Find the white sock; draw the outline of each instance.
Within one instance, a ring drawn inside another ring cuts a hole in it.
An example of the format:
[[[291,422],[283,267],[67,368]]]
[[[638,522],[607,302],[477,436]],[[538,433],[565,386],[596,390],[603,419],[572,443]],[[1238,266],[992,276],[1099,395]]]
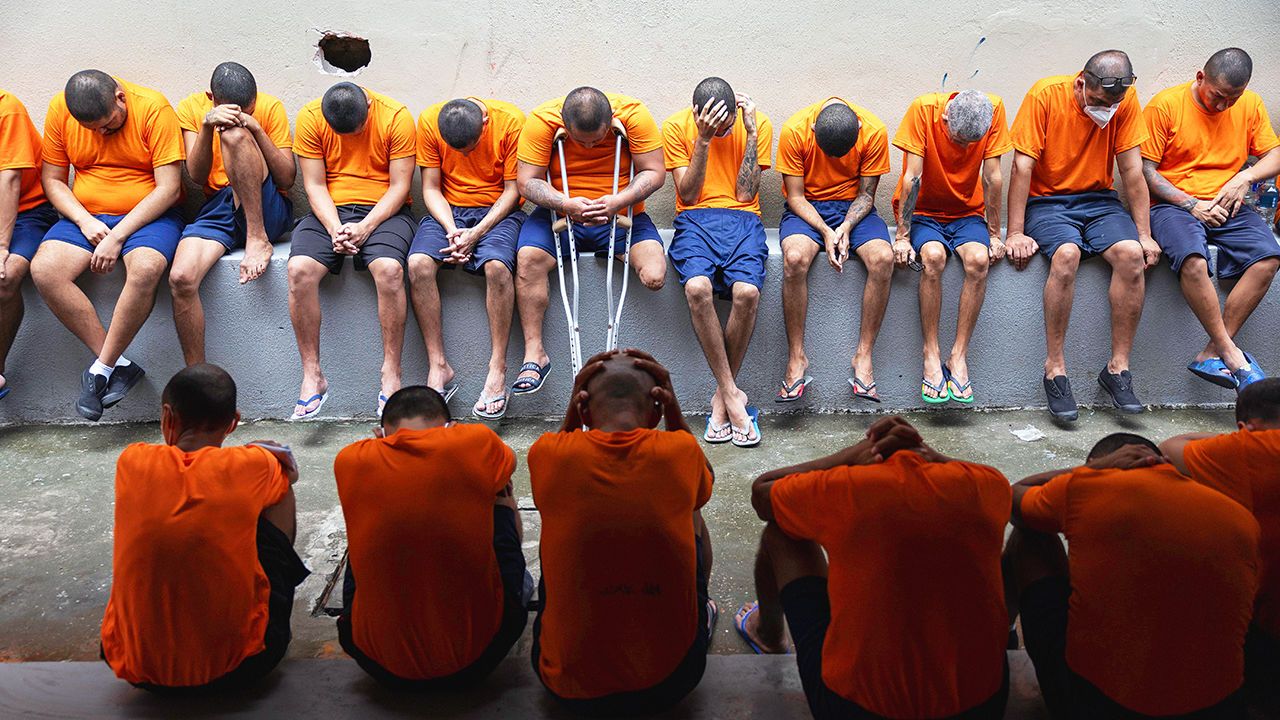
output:
[[[115,368],[126,367],[132,364],[130,360],[121,355],[115,364]]]
[[[97,360],[96,359],[89,369],[92,374],[99,375],[109,380],[114,369],[112,366],[108,366]]]

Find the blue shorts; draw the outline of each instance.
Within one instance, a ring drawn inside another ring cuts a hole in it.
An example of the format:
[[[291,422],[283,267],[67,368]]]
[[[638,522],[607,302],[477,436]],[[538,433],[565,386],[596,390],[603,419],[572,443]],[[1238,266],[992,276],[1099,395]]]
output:
[[[979,243],[986,247],[990,247],[990,239],[985,218],[978,216],[971,216],[949,221],[940,221],[930,217],[915,214],[912,219],[910,234],[912,247],[918,254],[927,242],[939,242],[945,247],[949,255],[960,246],[969,243]]]
[[[46,234],[59,219],[59,215],[50,203],[46,202],[33,208],[18,213],[14,225],[9,246],[10,254],[21,256],[29,261],[34,257],[35,253]]]
[[[1058,248],[1065,244],[1074,244],[1081,248],[1083,258],[1101,254],[1116,243],[1127,240],[1137,241],[1137,227],[1113,190],[1029,198],[1025,215],[1025,232],[1036,241],[1042,253],[1051,258]]]
[[[490,261],[499,261],[510,271],[514,273],[517,237],[527,217],[523,211],[515,210],[500,221],[480,239],[473,251],[471,259],[461,267],[471,274],[483,274],[483,265]],[[444,261],[442,250],[450,245],[444,228],[428,213],[421,220],[410,247],[409,254],[425,254],[439,261]],[[462,229],[474,227],[488,214],[490,208],[486,207],[451,207],[456,228]],[[444,262],[443,267],[452,269],[455,265]]]
[[[768,253],[765,230],[759,216],[749,211],[716,208],[685,210],[676,216],[674,222],[674,237],[667,252],[683,286],[693,277],[706,277],[712,281],[713,289],[720,298],[730,299],[733,283],[744,282],[762,290]]]
[[[889,243],[890,237],[887,225],[874,210],[854,227],[850,234],[850,252],[855,251],[866,242],[879,239]],[[793,235],[803,235],[808,237],[820,246],[825,248],[820,233],[804,220],[790,211],[789,207],[784,204],[779,230],[779,238],[784,239]],[[843,222],[852,201],[842,200],[816,201],[811,203],[822,218],[823,222],[833,229]]]
[[[551,212],[539,206],[520,227],[517,244],[517,250],[527,247],[536,247],[554,256],[551,226]],[[607,256],[608,250],[607,240],[612,223],[589,227],[573,223],[574,242],[578,253],[593,253],[598,257]],[[633,216],[632,241],[633,246],[642,242],[653,241],[661,243],[661,238],[655,225],[647,213],[641,212]],[[626,231],[619,226],[614,237],[614,252],[619,255],[625,251]],[[561,256],[568,257],[568,232],[561,232],[558,237]]]
[[[184,224],[181,213],[177,206],[168,210],[158,218],[140,228],[125,240],[121,253],[121,258],[137,248],[150,248],[162,254],[168,262],[172,262]],[[65,242],[81,248],[92,254],[94,246],[85,238],[76,224],[64,218],[53,225],[44,237],[44,241],[55,240]],[[94,217],[105,224],[109,228],[114,228],[126,215],[95,214]]]
[[[181,234],[181,238],[194,237],[217,241],[226,247],[228,251],[238,248],[243,248],[246,240],[246,221],[242,208],[236,207],[232,187],[228,185],[208,198],[192,223],[188,224]],[[274,243],[293,227],[292,215],[293,207],[291,200],[280,193],[269,175],[262,185],[262,212],[264,229],[269,240]]]
[[[1209,227],[1195,218],[1191,213],[1176,206],[1161,203],[1151,207],[1151,224],[1153,236],[1169,259],[1171,267],[1175,273],[1179,272],[1184,260],[1197,255],[1209,260],[1209,243],[1218,247],[1216,274],[1222,278],[1236,278],[1253,264],[1261,260],[1280,256],[1280,248],[1265,219],[1248,208],[1242,208],[1238,214],[1219,227]]]

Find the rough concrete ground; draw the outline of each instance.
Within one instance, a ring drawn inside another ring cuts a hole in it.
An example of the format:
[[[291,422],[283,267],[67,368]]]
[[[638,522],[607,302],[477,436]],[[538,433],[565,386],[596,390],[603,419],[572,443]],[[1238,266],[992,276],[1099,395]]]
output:
[[[0,428],[0,497],[5,498],[0,510],[0,660],[89,660],[97,657],[99,621],[109,594],[114,462],[121,448],[130,442],[159,442],[157,424],[91,426],[35,426]],[[756,475],[766,470],[823,455],[857,441],[878,416],[869,414],[811,415],[764,415],[764,445],[747,451],[727,445],[704,447],[717,472],[716,490],[704,513],[715,547],[715,564],[710,591],[723,610],[713,653],[737,653],[746,650],[732,631],[732,614],[740,603],[752,597],[752,563],[761,525],[749,505],[749,485]],[[1056,427],[1043,411],[980,412],[949,410],[908,415],[937,449],[950,455],[995,465],[1012,480],[1037,472],[1078,463],[1092,443],[1107,433],[1121,430],[1140,433],[1157,441],[1182,432],[1231,430],[1234,424],[1228,410],[1162,409],[1138,416],[1124,416],[1108,411],[1083,410],[1080,421],[1072,427]],[[289,653],[297,658],[338,654],[333,621],[310,615],[346,544],[332,471],[332,460],[342,446],[371,432],[370,424],[357,422],[295,424],[260,422],[245,425],[233,437],[235,443],[270,437],[293,446],[302,474],[296,489],[299,513],[298,552],[314,573],[299,589],[293,620],[295,638]],[[525,551],[536,578],[539,522],[530,497],[525,452],[538,436],[557,427],[551,421],[521,420],[500,423],[496,429],[520,456],[515,483],[526,529]],[[1047,436],[1036,442],[1021,441],[1010,432],[1031,425]],[[691,417],[691,422],[699,432],[705,419]],[[527,640],[517,649],[527,653]]]

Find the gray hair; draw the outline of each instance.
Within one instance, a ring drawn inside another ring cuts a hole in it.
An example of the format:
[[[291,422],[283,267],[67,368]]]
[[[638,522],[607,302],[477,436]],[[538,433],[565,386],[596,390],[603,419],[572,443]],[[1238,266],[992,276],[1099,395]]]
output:
[[[953,137],[958,141],[967,143],[978,141],[987,134],[991,127],[994,113],[993,103],[985,93],[970,88],[957,94],[947,105],[948,127]]]

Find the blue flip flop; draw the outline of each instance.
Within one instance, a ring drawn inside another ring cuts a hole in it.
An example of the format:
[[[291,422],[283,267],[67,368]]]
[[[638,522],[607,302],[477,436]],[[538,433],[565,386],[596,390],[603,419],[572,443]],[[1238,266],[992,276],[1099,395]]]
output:
[[[1248,369],[1241,368],[1231,374],[1236,383],[1237,392],[1241,391],[1249,385],[1267,378],[1266,374],[1250,353],[1244,352],[1245,357],[1249,364]]]
[[[746,620],[754,613],[758,611],[759,607],[758,602],[747,602],[739,609],[739,614],[735,615],[735,627],[737,632],[754,654],[761,655],[765,654],[763,650],[750,636],[745,627]]]
[[[762,439],[758,421],[759,415],[759,410],[754,406],[747,405],[746,410],[751,422],[751,427],[745,431],[743,428],[732,428],[732,430],[743,434],[749,437],[753,433],[756,439],[739,441],[731,435],[731,441],[734,446],[741,448],[748,448],[758,446]]]
[[[382,417],[385,405],[389,399],[386,395],[379,393],[376,414],[378,418]]]
[[[10,393],[10,389],[7,385],[0,389],[0,399],[4,398]]]
[[[1233,390],[1237,388],[1237,380],[1219,357],[1213,357],[1202,361],[1193,361],[1187,365],[1187,369],[1198,377],[1216,385]]]
[[[962,384],[956,380],[945,363],[941,367],[944,377],[948,399],[963,404],[972,404],[974,401],[974,395],[972,391],[972,379],[968,382]],[[970,394],[966,397],[957,397],[958,393],[964,392],[968,390]]]
[[[287,420],[291,422],[306,421],[316,417],[327,400],[329,393],[327,390],[325,392],[316,394],[307,399],[297,401],[294,412]],[[306,411],[306,407],[317,400],[319,401],[315,408],[310,411]],[[299,409],[303,410],[299,415]]]
[[[511,386],[512,393],[518,395],[533,394],[539,391],[549,374],[552,362],[548,361],[544,366],[534,362],[523,363],[518,373],[535,370],[538,374],[537,378],[518,378]]]

